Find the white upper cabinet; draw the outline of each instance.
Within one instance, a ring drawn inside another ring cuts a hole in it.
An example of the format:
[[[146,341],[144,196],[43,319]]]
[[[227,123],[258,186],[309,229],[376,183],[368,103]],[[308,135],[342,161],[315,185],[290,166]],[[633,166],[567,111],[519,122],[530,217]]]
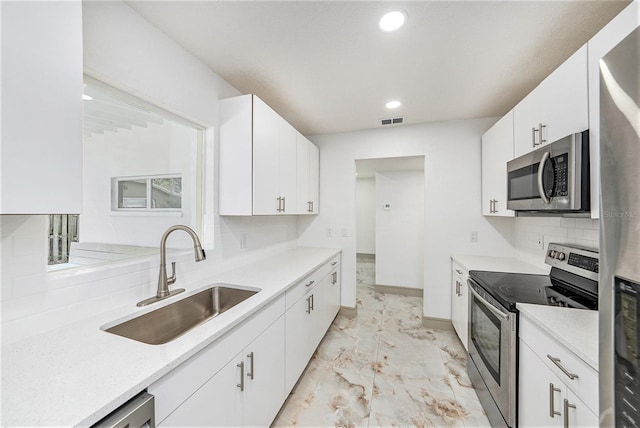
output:
[[[297,189],[296,184],[296,130],[258,98],[254,96],[253,102],[253,215],[272,215],[294,213],[296,206]]]
[[[1,75],[2,97],[2,117],[0,183],[1,191],[0,214],[32,214],[81,213],[82,155],[82,14],[80,1],[32,2],[16,2],[1,3],[2,48]]]
[[[514,108],[514,156],[517,157],[568,135],[586,130],[589,126],[588,109],[587,60],[587,46],[585,45],[576,52],[552,73]]]
[[[635,1],[629,5],[588,42],[588,75],[589,97],[589,115],[591,179],[591,218],[599,218],[599,169],[600,161],[599,152],[600,130],[600,59],[636,28],[640,25],[640,2]]]
[[[513,134],[513,111],[510,111],[482,136],[482,214],[486,216],[496,216],[511,217],[515,216],[514,211],[506,209],[507,195],[507,178],[506,163],[513,158],[514,151]]]
[[[303,184],[298,183],[302,173],[299,169],[301,160],[298,154],[299,142],[298,132],[288,123],[255,95],[245,95],[220,101],[220,215],[261,215],[306,214],[308,210],[300,211],[301,204],[298,200]],[[318,180],[316,167],[316,176],[303,177],[308,184]],[[308,149],[309,156],[314,147]]]
[[[319,149],[301,134],[297,133],[297,184],[298,188],[297,199],[298,205],[297,214],[318,214],[319,180]]]

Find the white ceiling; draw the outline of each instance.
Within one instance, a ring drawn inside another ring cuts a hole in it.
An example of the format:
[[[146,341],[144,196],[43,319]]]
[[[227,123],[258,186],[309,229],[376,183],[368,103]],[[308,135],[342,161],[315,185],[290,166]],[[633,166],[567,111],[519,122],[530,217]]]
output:
[[[447,120],[500,116],[508,111],[533,88],[600,29],[629,2],[616,0],[538,1],[476,1],[128,1],[130,6],[210,67],[243,93],[255,93],[304,134],[309,135],[375,128],[384,117],[406,116],[405,124]],[[406,10],[408,17],[406,25],[395,33],[384,33],[377,27],[379,18],[394,7]],[[390,113],[383,105],[393,98],[404,104]]]

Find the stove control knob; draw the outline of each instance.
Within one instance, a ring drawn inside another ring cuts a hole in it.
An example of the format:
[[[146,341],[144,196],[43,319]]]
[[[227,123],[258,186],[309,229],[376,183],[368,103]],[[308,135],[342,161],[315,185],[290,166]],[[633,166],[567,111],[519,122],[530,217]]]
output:
[[[566,257],[565,253],[561,252],[559,252],[558,254],[557,252],[556,258],[561,261],[563,261],[565,258]]]

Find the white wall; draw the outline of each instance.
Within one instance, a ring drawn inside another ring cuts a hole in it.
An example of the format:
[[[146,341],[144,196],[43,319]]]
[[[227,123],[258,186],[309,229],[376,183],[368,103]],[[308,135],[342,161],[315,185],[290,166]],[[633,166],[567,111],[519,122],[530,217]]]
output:
[[[424,175],[424,171],[389,171],[376,173],[376,285],[395,286],[419,289],[423,289],[424,281]]]
[[[195,213],[197,192],[195,176],[197,157],[197,130],[166,120],[161,124],[148,123],[146,127],[134,127],[130,130],[121,128],[116,132],[107,132],[103,134],[93,134],[83,140],[83,210],[79,220],[79,242],[92,242],[153,247],[158,246],[159,238],[167,228],[177,223],[188,225],[197,230]],[[149,213],[112,211],[112,186],[111,179],[115,177],[161,175],[164,174],[180,174],[182,178],[182,212],[160,212]],[[191,239],[185,234],[174,234],[167,243],[171,248],[192,248]]]
[[[202,63],[122,2],[83,2],[84,70],[93,77],[124,90],[208,128],[207,133],[205,184],[205,234],[212,236],[211,230],[215,229],[215,250],[207,252],[207,260],[196,265],[191,254],[179,259],[176,267],[179,286],[185,286],[192,279],[210,275],[252,255],[296,244],[297,219],[293,217],[226,219],[218,217],[214,203],[217,199],[216,183],[218,100],[240,93]],[[139,299],[153,295],[157,280],[158,260],[129,262],[120,266],[72,273],[46,273],[47,216],[0,216],[1,239],[1,256],[2,342],[6,343],[60,326],[120,305],[134,305]],[[240,249],[240,235],[247,233],[246,249]]]
[[[481,216],[481,198],[480,147],[481,135],[494,123],[496,119],[477,119],[434,123],[315,136],[310,138],[321,150],[320,214],[315,218],[299,218],[300,244],[342,248],[342,306],[355,307],[356,281],[356,247],[355,160],[407,156],[425,156],[425,201],[424,316],[450,319],[450,258],[452,254],[493,254],[505,256],[513,256],[513,219],[488,219]],[[469,242],[470,231],[478,231],[478,243]],[[328,227],[334,231],[332,238],[327,236]],[[342,237],[342,228],[347,232],[347,237]]]
[[[515,256],[520,259],[539,267],[549,269],[549,266],[544,263],[546,248],[550,242],[565,243],[597,249],[599,248],[599,220],[584,218],[537,217],[516,217],[515,221]],[[543,236],[544,244],[544,249],[538,249],[536,240],[539,235]]]
[[[366,254],[375,254],[376,250],[375,246],[376,232],[376,205],[375,196],[376,182],[373,176],[368,178],[358,178],[356,181],[356,206],[357,248],[357,253]]]

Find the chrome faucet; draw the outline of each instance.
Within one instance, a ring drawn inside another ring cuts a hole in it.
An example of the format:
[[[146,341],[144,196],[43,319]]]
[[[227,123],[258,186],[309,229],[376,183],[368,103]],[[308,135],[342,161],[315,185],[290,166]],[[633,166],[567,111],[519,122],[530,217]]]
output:
[[[137,306],[145,306],[150,304],[167,298],[185,291],[185,289],[177,289],[169,291],[168,286],[175,283],[176,279],[175,268],[175,262],[172,262],[172,273],[171,277],[167,277],[166,262],[166,242],[169,236],[173,231],[180,230],[184,231],[189,234],[193,241],[194,247],[195,262],[199,262],[206,259],[206,255],[202,247],[199,239],[196,233],[190,227],[183,225],[175,225],[168,228],[162,236],[160,244],[160,269],[158,283],[158,287],[156,296],[149,298],[137,303]]]

